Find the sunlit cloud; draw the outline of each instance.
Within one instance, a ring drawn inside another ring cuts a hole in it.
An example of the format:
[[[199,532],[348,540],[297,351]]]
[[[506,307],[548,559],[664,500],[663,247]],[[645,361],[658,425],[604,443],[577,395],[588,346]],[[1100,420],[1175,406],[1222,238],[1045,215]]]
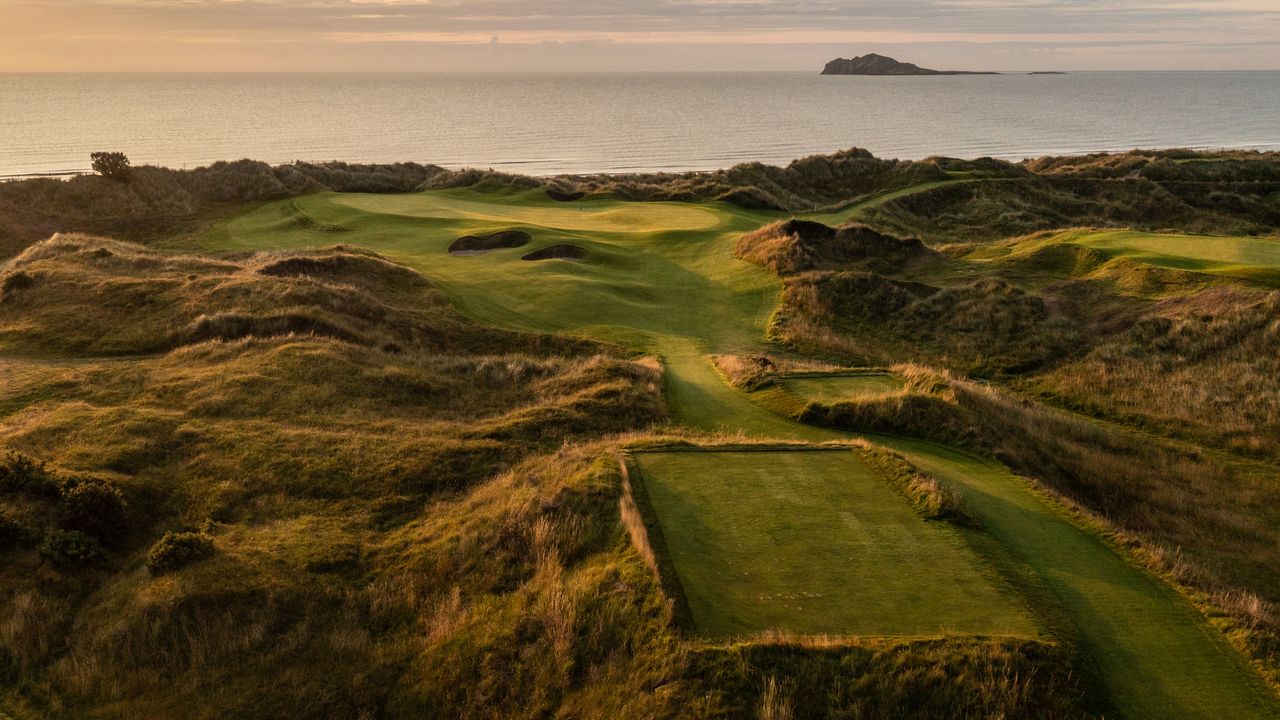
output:
[[[729,48],[737,48],[734,61],[765,69],[811,68],[814,53],[829,54],[828,46],[845,45],[848,53],[901,46],[916,58],[947,65],[998,64],[994,69],[1023,66],[1055,54],[1078,61],[1081,47],[1103,48],[1126,42],[1171,50],[1143,61],[1128,55],[1117,67],[1280,67],[1280,5],[1274,0],[1221,0],[1217,2],[1158,0],[604,0],[587,3],[576,0],[62,0],[0,0],[0,69],[343,69],[454,69],[464,61],[430,49],[435,46],[488,45],[496,35],[509,53],[521,46],[609,42],[619,49],[616,61],[623,64],[631,47],[636,69],[648,67],[654,56],[645,49],[660,45],[705,46],[711,63]],[[183,52],[192,44],[241,46],[225,54]],[[327,49],[359,46],[372,55],[355,59],[325,54]],[[753,56],[750,47],[797,47],[793,61],[775,52]],[[422,46],[422,57],[405,65],[406,46]],[[1105,56],[1097,49],[1092,56],[1100,67]],[[570,55],[561,54],[563,63],[572,68]]]

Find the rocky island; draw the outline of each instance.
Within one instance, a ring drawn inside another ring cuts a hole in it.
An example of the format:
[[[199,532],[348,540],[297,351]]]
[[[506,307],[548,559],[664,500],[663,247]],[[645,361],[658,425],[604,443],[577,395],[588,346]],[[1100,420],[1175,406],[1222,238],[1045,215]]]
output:
[[[826,75],[865,75],[888,76],[923,75],[996,75],[1000,73],[992,72],[952,71],[944,71],[922,68],[914,64],[901,62],[889,57],[872,53],[850,59],[838,58],[827,63],[821,74]]]

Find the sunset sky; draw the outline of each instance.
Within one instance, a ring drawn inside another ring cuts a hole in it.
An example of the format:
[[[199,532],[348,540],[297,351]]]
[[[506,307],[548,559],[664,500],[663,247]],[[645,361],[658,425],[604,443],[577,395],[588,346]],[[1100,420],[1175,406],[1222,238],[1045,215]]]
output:
[[[1010,70],[1065,69],[1280,69],[1280,0],[1165,1],[1143,0],[554,0],[0,0],[0,71],[48,71],[611,70],[815,70],[832,57],[878,52],[935,68]]]

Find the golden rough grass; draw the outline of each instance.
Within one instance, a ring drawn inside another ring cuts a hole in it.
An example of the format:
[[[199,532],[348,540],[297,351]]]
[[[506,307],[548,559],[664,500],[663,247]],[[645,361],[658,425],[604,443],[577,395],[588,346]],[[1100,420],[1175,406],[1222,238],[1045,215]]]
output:
[[[1162,301],[1128,332],[1093,349],[1088,355],[1026,383],[1029,389],[1040,391],[1069,405],[1099,415],[1151,427],[1251,454],[1277,456],[1280,450],[1280,370],[1280,292],[1265,294],[1220,289],[1195,296]]]

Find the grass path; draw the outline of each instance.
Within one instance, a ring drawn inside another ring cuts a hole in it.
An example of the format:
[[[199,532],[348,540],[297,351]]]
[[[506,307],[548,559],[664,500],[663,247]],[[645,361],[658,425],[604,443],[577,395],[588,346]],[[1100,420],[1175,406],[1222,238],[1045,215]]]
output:
[[[953,184],[972,182],[979,182],[975,178],[955,177],[950,179],[932,181],[877,194],[857,201],[840,209],[830,212],[803,214],[804,218],[830,225],[839,225],[846,224],[858,218],[865,210],[888,202],[898,198]]]
[[[778,216],[715,203],[696,204],[697,220],[674,203],[661,203],[642,209],[617,201],[581,202],[576,210],[530,193],[490,194],[457,190],[404,196],[341,196],[322,193],[294,200],[306,223],[271,203],[219,226],[201,241],[206,250],[272,249],[348,243],[372,248],[424,272],[476,319],[506,327],[581,334],[624,343],[662,355],[667,369],[669,402],[676,420],[693,428],[766,438],[820,441],[851,436],[803,425],[769,411],[723,381],[706,359],[707,353],[759,350],[767,317],[775,305],[780,287],[776,277],[732,257],[733,243],[740,234]],[[1241,720],[1280,718],[1276,699],[1244,661],[1184,598],[1113,551],[1104,540],[1079,526],[999,464],[920,441],[879,437],[871,439],[899,450],[919,466],[960,490],[991,536],[1033,574],[1054,607],[1069,624],[1116,710],[1127,718],[1231,718]],[[526,248],[469,257],[452,257],[444,250],[457,235],[513,228],[528,227],[536,239]],[[583,262],[523,262],[518,258],[526,251],[565,240],[584,246],[589,252]],[[852,217],[883,195],[824,218],[831,222]],[[316,227],[342,227],[341,233],[317,231]],[[717,221],[704,226],[708,213]]]

